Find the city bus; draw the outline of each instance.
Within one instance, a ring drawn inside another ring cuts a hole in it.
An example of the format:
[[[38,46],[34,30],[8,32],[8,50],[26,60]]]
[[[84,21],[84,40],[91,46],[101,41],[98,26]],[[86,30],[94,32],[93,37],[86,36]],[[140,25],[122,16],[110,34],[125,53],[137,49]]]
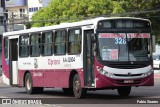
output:
[[[35,28],[28,29],[17,31],[7,32],[3,34],[2,47],[2,74],[4,83],[5,83],[14,87],[25,87],[26,93],[31,94],[42,93],[44,88],[50,88],[55,87],[62,88],[65,93],[73,94],[77,98],[83,98],[87,91],[93,91],[103,89],[116,89],[120,96],[128,96],[131,91],[131,87],[146,86],[154,86],[154,78],[153,65],[152,54],[154,51],[155,37],[151,33],[151,22],[147,19],[131,17],[99,17],[92,19],[84,20],[77,22],[68,23],[64,23],[57,25]]]

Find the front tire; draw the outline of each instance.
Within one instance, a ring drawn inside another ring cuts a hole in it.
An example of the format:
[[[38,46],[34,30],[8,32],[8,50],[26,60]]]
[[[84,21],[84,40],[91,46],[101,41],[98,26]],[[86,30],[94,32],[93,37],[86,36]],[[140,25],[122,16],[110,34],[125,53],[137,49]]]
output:
[[[27,73],[25,77],[25,85],[26,93],[29,94],[42,93],[43,91],[43,87],[33,87],[33,82],[32,77],[30,73]]]
[[[131,87],[130,86],[128,87],[119,87],[117,90],[120,96],[125,97],[129,96],[129,95],[131,91]]]
[[[79,99],[84,97],[86,93],[86,89],[82,88],[81,87],[81,82],[78,74],[75,74],[73,80],[73,91],[75,98]]]

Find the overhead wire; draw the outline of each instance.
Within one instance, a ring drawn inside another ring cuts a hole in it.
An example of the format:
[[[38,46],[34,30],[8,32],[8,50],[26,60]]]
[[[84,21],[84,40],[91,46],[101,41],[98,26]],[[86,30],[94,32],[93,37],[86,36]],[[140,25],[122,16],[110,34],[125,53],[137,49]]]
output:
[[[142,11],[128,12],[114,14],[102,15],[94,16],[90,17],[76,18],[63,18],[59,19],[45,20],[31,21],[27,21],[16,23],[6,23],[6,25],[19,24],[35,23],[39,23],[50,22],[65,21],[74,20],[81,20],[90,19],[98,17],[114,17],[118,16],[121,17],[133,15],[137,15],[151,13],[156,13],[160,12],[160,9],[155,9],[157,10],[148,10]],[[149,17],[160,17],[160,16],[146,16]]]

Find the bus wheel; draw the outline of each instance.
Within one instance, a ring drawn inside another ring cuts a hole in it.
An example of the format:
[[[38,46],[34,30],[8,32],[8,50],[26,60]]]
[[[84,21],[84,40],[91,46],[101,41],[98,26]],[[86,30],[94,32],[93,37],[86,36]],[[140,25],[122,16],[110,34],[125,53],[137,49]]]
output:
[[[131,87],[120,87],[117,89],[120,96],[125,97],[129,95],[131,91]]]
[[[73,95],[73,89],[71,88],[62,88],[63,92],[67,95]]]
[[[27,73],[25,77],[25,85],[26,93],[29,94],[34,94],[36,92],[36,88],[33,87],[33,83],[32,78],[30,73]]]
[[[75,98],[83,98],[84,97],[86,93],[86,89],[82,88],[81,87],[81,82],[79,77],[78,74],[75,74],[73,80],[73,90]]]

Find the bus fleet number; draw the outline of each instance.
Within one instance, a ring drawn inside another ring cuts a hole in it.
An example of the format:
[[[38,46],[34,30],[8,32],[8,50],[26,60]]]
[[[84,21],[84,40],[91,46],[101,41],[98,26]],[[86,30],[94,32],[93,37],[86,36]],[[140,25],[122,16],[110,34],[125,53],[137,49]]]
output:
[[[63,58],[63,62],[75,62],[75,57],[66,57],[68,58]]]

